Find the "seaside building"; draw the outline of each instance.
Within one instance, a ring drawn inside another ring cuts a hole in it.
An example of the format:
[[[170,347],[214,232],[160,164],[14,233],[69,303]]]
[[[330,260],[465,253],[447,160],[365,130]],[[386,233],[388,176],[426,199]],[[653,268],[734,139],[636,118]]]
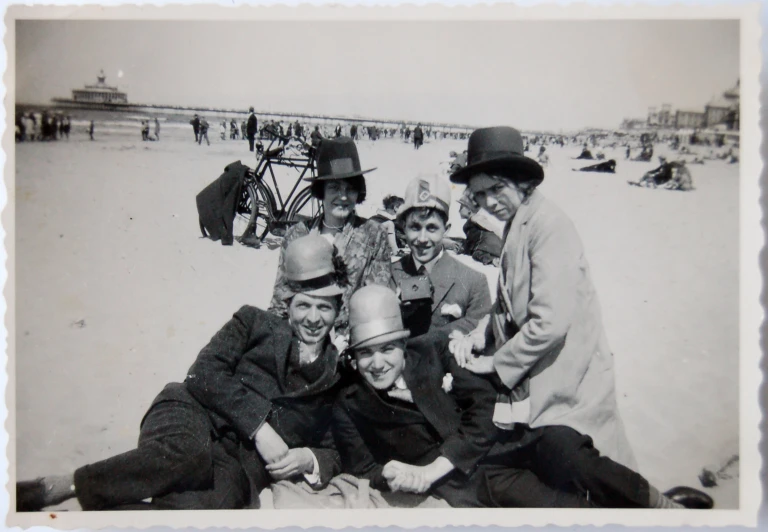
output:
[[[110,86],[106,84],[106,77],[102,69],[97,77],[97,83],[92,85],[85,85],[85,89],[72,89],[72,100],[75,102],[99,104],[128,104],[127,94],[119,91],[117,87]]]
[[[678,129],[696,129],[704,127],[706,115],[703,111],[691,110],[677,110],[675,114],[675,127]]]

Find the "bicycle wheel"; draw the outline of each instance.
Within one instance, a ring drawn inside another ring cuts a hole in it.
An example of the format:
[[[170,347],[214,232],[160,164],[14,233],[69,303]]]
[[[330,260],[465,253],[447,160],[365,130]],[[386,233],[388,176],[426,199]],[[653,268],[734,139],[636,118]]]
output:
[[[308,221],[313,219],[319,214],[321,206],[320,201],[311,196],[311,187],[307,186],[297,194],[288,210],[286,218],[287,222],[293,222]]]
[[[233,236],[240,244],[258,247],[268,232],[273,211],[269,190],[260,182],[249,183],[244,187],[237,207],[233,224]]]

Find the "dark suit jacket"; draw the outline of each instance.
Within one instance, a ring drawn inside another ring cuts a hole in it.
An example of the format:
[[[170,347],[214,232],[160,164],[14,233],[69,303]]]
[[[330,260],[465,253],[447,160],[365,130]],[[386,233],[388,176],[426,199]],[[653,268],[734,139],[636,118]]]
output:
[[[290,447],[309,447],[318,459],[322,481],[326,482],[338,472],[338,455],[333,447],[333,439],[330,432],[331,411],[334,399],[340,387],[340,376],[337,371],[338,353],[330,342],[322,356],[326,363],[322,377],[305,389],[290,391],[286,389],[288,359],[294,340],[292,331],[286,320],[251,306],[243,306],[199,354],[185,381],[190,394],[211,412],[211,420],[218,433],[225,434],[234,432],[240,439],[247,442],[264,422],[268,422]]]
[[[246,133],[248,137],[255,137],[257,130],[257,119],[254,113],[250,113],[247,120]]]
[[[442,454],[458,469],[449,475],[459,481],[458,486],[465,485],[499,436],[492,419],[496,394],[490,382],[458,366],[446,349],[447,341],[435,343],[431,337],[412,340],[408,344],[406,364],[403,376],[412,395],[417,412],[405,404],[384,398],[360,377],[352,384],[342,390],[333,409],[333,433],[345,472],[370,480],[373,486],[382,490],[389,489],[381,473],[384,465],[392,459],[416,465],[426,465]],[[441,386],[446,373],[453,375],[452,391],[446,393]]]
[[[430,331],[437,330],[447,333],[455,329],[465,333],[472,331],[477,325],[480,319],[491,312],[491,299],[487,281],[483,274],[461,263],[447,252],[443,252],[443,256],[435,263],[429,276],[434,289],[429,328]],[[405,278],[418,275],[416,266],[410,254],[392,265],[392,273],[397,285]],[[442,315],[443,305],[459,305],[462,316],[458,319],[450,315]]]

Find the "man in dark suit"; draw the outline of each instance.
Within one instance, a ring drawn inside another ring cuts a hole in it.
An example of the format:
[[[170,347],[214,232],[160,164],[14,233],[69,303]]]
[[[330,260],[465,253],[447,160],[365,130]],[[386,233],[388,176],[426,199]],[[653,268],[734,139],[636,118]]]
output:
[[[248,139],[249,145],[249,149],[252,153],[254,150],[254,143],[256,134],[258,129],[257,124],[257,119],[254,112],[254,108],[250,106],[246,127],[246,134]]]
[[[447,231],[450,227],[448,216],[451,194],[450,186],[446,180],[431,175],[417,177],[408,184],[405,196],[405,203],[397,214],[398,223],[403,229],[411,253],[392,265],[393,277],[401,292],[402,309],[406,326],[414,337],[436,329],[447,334],[454,330],[466,333],[474,329],[481,318],[490,313],[491,301],[487,280],[483,274],[463,264],[445,251],[443,242]],[[424,292],[424,285],[429,287],[429,293]]]
[[[80,468],[70,475],[52,476],[17,484],[17,511],[37,511],[76,496],[84,510],[128,509],[218,509],[258,507],[258,493],[273,480],[304,478],[311,486],[323,487],[340,469],[330,430],[331,406],[341,384],[337,370],[338,352],[328,338],[340,305],[340,273],[333,265],[333,247],[321,237],[310,235],[294,241],[286,250],[285,269],[289,284],[289,318],[285,320],[251,306],[243,306],[199,354],[184,383],[169,383],[155,400],[142,421],[137,449]]]
[[[500,433],[493,422],[496,394],[490,381],[459,367],[445,349],[447,337],[436,335],[423,336],[406,344],[409,333],[403,326],[397,296],[386,287],[371,285],[357,291],[350,300],[350,348],[360,377],[340,392],[333,410],[333,433],[345,472],[370,480],[372,486],[383,491],[400,491],[434,495],[457,507],[502,506],[544,506],[587,507],[591,505],[584,497],[552,489],[545,485],[528,469],[513,467],[525,462],[516,456],[514,438],[508,436],[505,443],[500,442]]]

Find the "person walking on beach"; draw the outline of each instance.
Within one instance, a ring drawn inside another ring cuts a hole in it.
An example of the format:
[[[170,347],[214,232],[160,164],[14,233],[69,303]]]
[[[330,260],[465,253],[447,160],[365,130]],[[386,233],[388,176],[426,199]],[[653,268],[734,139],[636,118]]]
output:
[[[195,137],[195,143],[199,143],[200,120],[200,119],[196,113],[190,123],[192,125]]]
[[[414,149],[418,150],[423,143],[424,138],[424,134],[420,124],[417,124],[416,128],[414,129],[413,134]]]
[[[89,129],[88,131],[90,136],[90,140],[94,141],[94,122],[92,119],[90,122]]]
[[[155,135],[155,140],[158,141],[160,140],[160,124],[158,119],[156,116],[155,121],[154,133]]]
[[[226,137],[226,128],[227,130],[226,120],[223,120],[220,124],[220,139],[225,141]]]
[[[200,117],[199,124],[199,135],[198,144],[201,145],[204,137],[208,145],[210,145],[210,142],[208,138],[208,133],[209,124],[204,117]]]
[[[248,139],[249,145],[249,151],[252,152],[254,151],[254,144],[255,138],[258,128],[258,124],[253,107],[250,107],[246,127],[246,134]]]

